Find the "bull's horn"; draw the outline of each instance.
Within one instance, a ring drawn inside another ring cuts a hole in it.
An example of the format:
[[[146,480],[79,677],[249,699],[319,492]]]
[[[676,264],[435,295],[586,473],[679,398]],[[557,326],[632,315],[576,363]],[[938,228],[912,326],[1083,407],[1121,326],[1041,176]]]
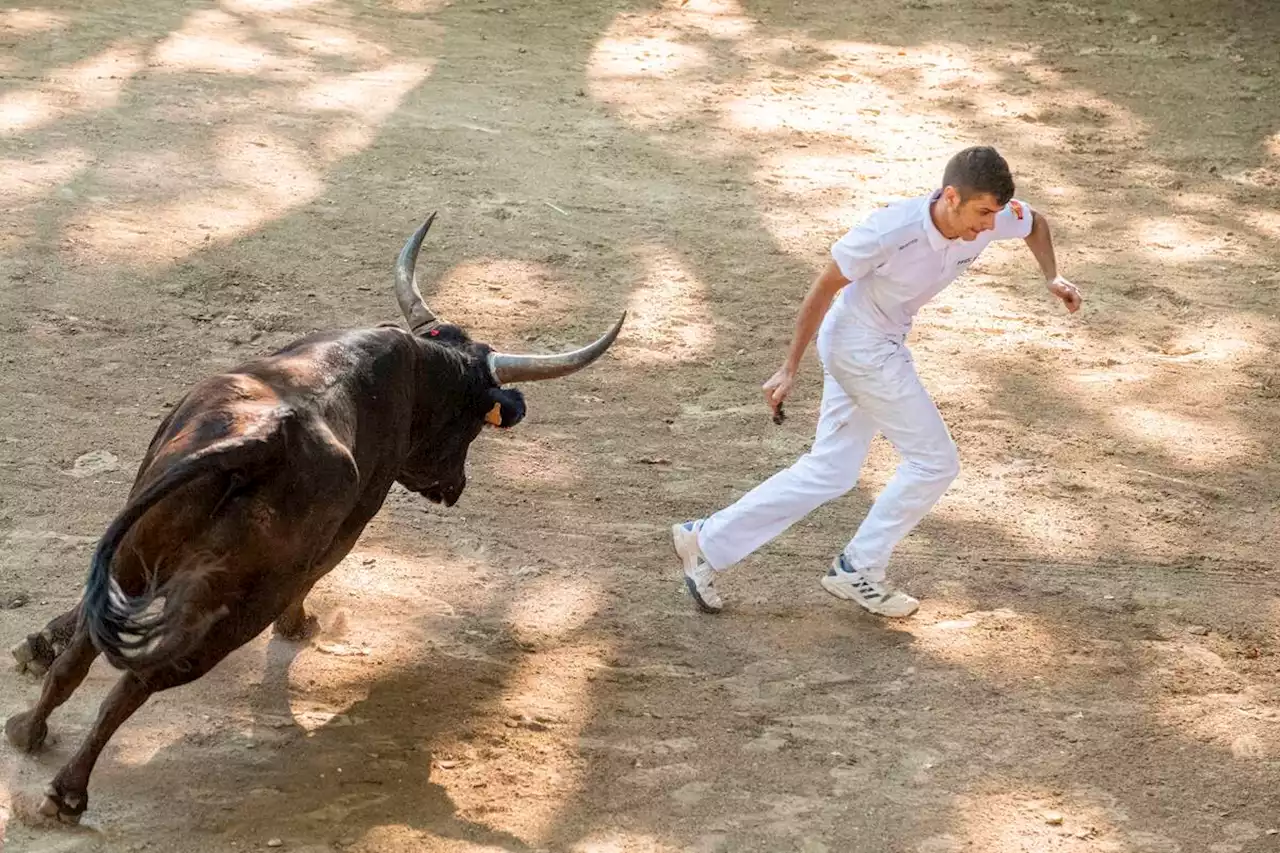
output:
[[[411,330],[415,333],[424,326],[436,321],[436,317],[426,304],[417,285],[415,268],[417,257],[424,239],[436,216],[434,211],[408,240],[399,255],[395,269],[395,288],[397,300]]]
[[[491,353],[488,358],[489,369],[496,384],[501,385],[524,381],[534,381],[558,378],[583,369],[604,354],[617,337],[627,316],[625,310],[611,330],[593,343],[580,349],[568,353],[552,355],[517,355],[495,352]]]

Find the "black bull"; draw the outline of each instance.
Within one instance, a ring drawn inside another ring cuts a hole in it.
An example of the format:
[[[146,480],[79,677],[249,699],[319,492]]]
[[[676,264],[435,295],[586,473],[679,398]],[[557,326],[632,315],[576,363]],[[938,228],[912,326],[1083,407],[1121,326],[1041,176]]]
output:
[[[14,649],[20,663],[35,672],[48,668],[40,698],[32,709],[6,721],[9,742],[28,752],[42,747],[49,714],[75,691],[99,652],[124,673],[104,702],[91,732],[50,784],[41,812],[74,822],[87,807],[89,778],[96,759],[116,729],[155,692],[192,682],[271,624],[285,637],[302,638],[312,626],[303,603],[313,585],[347,555],[396,482],[436,502],[451,506],[464,491],[467,449],[486,424],[509,429],[525,416],[523,395],[505,383],[559,377],[585,367],[605,352],[619,333],[624,318],[594,344],[564,355],[508,355],[471,340],[461,328],[438,321],[421,298],[414,273],[415,260],[434,215],[410,237],[396,263],[396,294],[410,330],[389,326],[315,334],[197,385],[160,425],[140,466],[129,500],[98,543],[80,604]]]

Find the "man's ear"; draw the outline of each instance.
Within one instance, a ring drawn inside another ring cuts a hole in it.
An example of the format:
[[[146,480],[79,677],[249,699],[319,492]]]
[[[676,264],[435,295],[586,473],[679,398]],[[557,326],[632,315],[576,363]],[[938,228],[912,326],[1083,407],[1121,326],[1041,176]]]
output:
[[[494,388],[489,391],[489,396],[492,406],[484,419],[490,424],[504,429],[513,427],[524,418],[526,411],[523,395],[519,390],[511,389]]]

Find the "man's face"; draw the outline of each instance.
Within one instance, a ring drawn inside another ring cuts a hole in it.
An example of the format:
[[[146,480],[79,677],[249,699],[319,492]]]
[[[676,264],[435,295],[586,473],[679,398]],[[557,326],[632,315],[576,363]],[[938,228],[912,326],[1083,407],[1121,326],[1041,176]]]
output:
[[[987,193],[977,194],[961,203],[959,194],[954,187],[948,186],[945,191],[952,214],[952,222],[962,240],[972,241],[981,233],[994,228],[994,219],[1001,209],[994,195]]]

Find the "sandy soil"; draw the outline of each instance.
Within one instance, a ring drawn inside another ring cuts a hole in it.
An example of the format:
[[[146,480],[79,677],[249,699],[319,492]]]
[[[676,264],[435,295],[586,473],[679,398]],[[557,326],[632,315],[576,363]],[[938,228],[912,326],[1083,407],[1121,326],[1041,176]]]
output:
[[[789,851],[1247,853],[1280,850],[1280,579],[1276,575],[1280,310],[1280,7],[1259,0],[1139,2],[621,0],[204,0],[18,2],[0,13],[0,608],[0,641],[6,648],[75,602],[93,543],[118,509],[156,423],[192,381],[314,329],[397,320],[389,270],[406,235],[431,209],[441,211],[423,266],[433,308],[498,346],[544,351],[588,341],[626,307],[632,319],[611,357],[585,375],[529,388],[531,415],[515,432],[480,439],[463,502],[448,512],[396,491],[352,554],[312,596],[324,634],[301,646],[263,635],[197,683],[156,697],[118,733],[97,767],[82,828],[41,825],[29,805],[83,736],[116,673],[103,663],[51,721],[57,742],[34,758],[0,746],[0,847],[28,851],[285,851]],[[950,152],[977,141],[998,144],[1017,169],[1020,195],[1052,216],[1064,271],[1086,290],[1087,309],[1070,318],[1043,291],[1028,253],[1004,243],[922,313],[911,346],[962,450],[962,477],[899,553],[893,577],[924,600],[915,620],[885,625],[824,594],[816,581],[896,462],[880,441],[858,490],[818,511],[723,579],[729,609],[717,619],[693,611],[669,551],[668,524],[720,507],[806,449],[815,419],[820,373],[811,355],[783,427],[770,423],[757,388],[779,362],[800,297],[836,236],[881,202],[930,189]],[[30,675],[0,673],[0,715],[27,708],[40,688]]]

